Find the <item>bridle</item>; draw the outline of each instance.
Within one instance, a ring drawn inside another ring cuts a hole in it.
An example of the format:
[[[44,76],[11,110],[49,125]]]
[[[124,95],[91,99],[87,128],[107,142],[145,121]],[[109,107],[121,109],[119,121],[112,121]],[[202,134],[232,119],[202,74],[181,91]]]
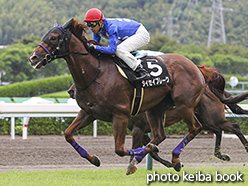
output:
[[[87,52],[88,53],[74,52],[76,51],[68,52],[71,35],[72,34],[69,30],[65,30],[61,27],[57,26],[52,29],[43,37],[42,41],[48,45],[52,50],[51,52],[42,44],[41,43],[37,46],[41,46],[48,54],[45,55],[44,60],[48,63],[57,58],[62,58],[67,56],[71,54],[86,55],[90,54],[89,53],[88,49]],[[57,45],[52,44],[49,40],[48,37],[52,32],[55,32],[59,34],[60,36],[59,41]],[[86,48],[87,50],[87,47]]]
[[[91,52],[89,52],[89,47],[84,43],[83,43],[87,51],[87,53],[83,53],[74,51],[68,52],[69,48],[69,45],[72,33],[67,29],[66,30],[61,27],[57,26],[52,29],[43,37],[42,41],[48,45],[52,50],[51,52],[42,44],[40,43],[38,46],[42,47],[47,53],[42,61],[42,65],[44,66],[52,61],[57,58],[63,58],[71,54],[83,55],[87,55]],[[79,88],[75,87],[80,91],[82,91],[86,89],[92,85],[94,83],[98,76],[100,72],[101,66],[100,60],[98,57],[98,68],[96,74],[94,78],[88,85],[83,88]],[[57,45],[55,45],[49,41],[48,36],[54,32],[59,34],[59,40]]]

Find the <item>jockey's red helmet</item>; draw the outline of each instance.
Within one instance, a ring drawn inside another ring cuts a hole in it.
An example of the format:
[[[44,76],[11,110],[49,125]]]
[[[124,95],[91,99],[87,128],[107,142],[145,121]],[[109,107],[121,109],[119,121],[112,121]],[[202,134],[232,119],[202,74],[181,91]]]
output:
[[[88,10],[86,14],[84,22],[85,22],[97,21],[104,20],[104,16],[103,14],[99,9],[95,8],[92,8]]]

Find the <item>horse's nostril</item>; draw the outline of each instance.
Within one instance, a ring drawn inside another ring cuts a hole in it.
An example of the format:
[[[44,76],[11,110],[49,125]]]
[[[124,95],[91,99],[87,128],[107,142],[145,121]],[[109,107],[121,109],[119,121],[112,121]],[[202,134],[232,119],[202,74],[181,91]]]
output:
[[[31,58],[30,56],[30,60],[31,62],[37,59],[37,57],[36,56],[32,56]]]

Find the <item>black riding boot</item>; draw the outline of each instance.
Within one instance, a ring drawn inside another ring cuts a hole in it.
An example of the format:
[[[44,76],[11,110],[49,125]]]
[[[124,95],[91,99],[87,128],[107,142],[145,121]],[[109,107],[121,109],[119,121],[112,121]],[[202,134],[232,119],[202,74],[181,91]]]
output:
[[[146,71],[147,70],[143,68],[142,64],[138,65],[138,66],[135,71],[136,75],[136,81],[145,80],[149,79],[151,77],[149,73]]]

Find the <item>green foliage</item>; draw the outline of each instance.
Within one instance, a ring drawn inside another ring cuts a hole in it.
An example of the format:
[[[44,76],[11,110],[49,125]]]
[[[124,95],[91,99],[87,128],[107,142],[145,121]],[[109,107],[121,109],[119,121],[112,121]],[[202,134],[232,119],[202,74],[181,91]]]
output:
[[[97,131],[98,135],[113,135],[113,130],[112,123],[102,121],[98,121],[97,126]]]
[[[0,122],[0,135],[5,135],[10,134],[11,128],[10,129],[11,123],[9,118],[4,118],[2,119],[1,117]]]
[[[7,48],[3,49],[0,50],[0,68],[6,72],[6,73],[7,74],[2,77],[2,81],[15,82],[26,80],[27,80],[36,76],[35,71],[30,68],[31,66],[28,64],[27,57],[32,51],[34,49],[30,47],[19,42],[17,46],[17,44],[12,45]]]
[[[60,118],[49,117],[51,118],[31,118],[28,125],[28,135],[63,135],[66,128],[70,125],[74,118],[66,118],[68,117],[63,118],[59,117]],[[165,128],[166,135],[185,135],[188,133],[188,129],[187,124],[181,121],[173,125]],[[113,135],[113,130],[112,123],[101,121],[97,121],[97,135]],[[247,124],[248,118],[244,117],[245,118],[227,118],[229,122],[234,123],[238,123],[244,135],[248,135],[248,128]],[[10,117],[5,119],[0,119],[0,135],[10,134]],[[77,131],[74,135],[93,135],[93,124],[91,124],[86,127]],[[17,135],[22,135],[22,123],[21,119],[16,118],[16,123],[15,131]],[[132,134],[130,130],[127,130],[127,134],[130,135]]]
[[[72,121],[73,118],[31,118],[29,122],[28,129],[28,134],[31,135],[61,135],[69,125]]]
[[[187,124],[182,121],[181,121],[177,122],[177,123],[166,128],[165,127],[165,131],[166,135],[186,135],[188,133],[188,129]]]
[[[81,22],[84,18],[85,13],[89,8],[96,7],[101,9],[106,17],[125,17],[132,18],[144,24],[147,28],[151,35],[151,42],[143,49],[156,50],[166,53],[179,53],[187,57],[197,64],[220,68],[219,69],[221,73],[227,73],[247,75],[247,62],[248,54],[246,38],[248,37],[246,25],[247,15],[234,13],[226,14],[225,19],[226,26],[227,44],[212,44],[210,48],[206,50],[206,46],[210,19],[210,13],[205,11],[205,7],[211,7],[211,2],[199,2],[198,5],[189,11],[187,8],[187,1],[156,0],[150,1],[141,0],[131,1],[104,0],[100,1],[80,0],[63,2],[62,0],[42,1],[28,0],[14,1],[0,0],[1,7],[0,10],[1,25],[0,30],[0,44],[12,44],[5,48],[0,50],[0,69],[7,73],[0,80],[11,83],[58,75],[64,75],[70,73],[63,59],[58,59],[49,64],[42,72],[36,72],[26,60],[31,53],[40,41],[42,36],[52,27],[55,20],[61,25],[73,16]],[[166,25],[168,20],[163,18],[168,17],[169,9],[178,18],[177,23],[180,29],[176,30],[173,40],[169,39],[163,32],[167,29],[162,25]],[[242,1],[231,6],[237,11],[243,11],[247,5]],[[223,2],[227,7],[231,5],[227,2]],[[89,31],[89,38],[93,38],[91,32]],[[103,44],[108,45],[108,42],[104,39]],[[225,55],[226,57],[220,56]]]
[[[21,136],[22,135],[23,127],[22,125],[16,125],[15,128],[15,133],[16,135],[20,135]]]
[[[68,95],[67,89],[66,91],[54,92],[55,93],[44,94],[39,97],[46,98],[70,98],[69,93]]]
[[[151,41],[149,43],[146,47],[143,48],[148,49],[156,51],[160,51],[166,53],[172,53],[180,46],[175,40],[171,40],[165,35],[158,32],[157,31],[156,35],[152,35],[151,37]]]
[[[0,96],[3,97],[30,97],[59,91],[66,90],[72,85],[73,81],[70,75],[66,75],[68,76],[58,76],[47,78],[45,78],[40,80],[36,80],[19,83],[14,83],[10,85],[0,87]]]
[[[29,123],[28,130],[28,134],[31,135],[59,135],[63,134],[67,127],[70,125],[74,118],[31,118]],[[98,121],[97,124],[97,134],[100,135],[113,135],[113,132],[112,123],[102,121]],[[91,124],[86,127],[77,131],[76,131],[75,135],[79,134],[88,135],[93,135],[93,124]],[[128,130],[128,134],[131,134],[130,130],[129,132]]]
[[[248,59],[237,56],[225,55],[220,54],[216,54],[211,57],[213,62],[214,62],[214,66],[218,69],[220,73],[235,74],[239,74],[243,75],[247,74],[248,64]]]
[[[218,69],[222,73],[226,74],[239,75],[237,74],[243,75],[247,75],[248,64],[247,55],[247,48],[240,46],[232,46],[225,44],[213,44],[208,50],[205,46],[189,45],[182,45],[178,43],[174,40],[171,40],[167,37],[161,33],[156,33],[156,35],[151,37],[151,42],[144,48],[152,50],[155,49],[165,53],[177,53],[183,55],[193,61],[197,65],[206,65],[209,67],[214,67]]]
[[[2,81],[14,83],[12,82],[18,82],[45,77],[57,75],[61,75],[68,74],[69,72],[67,66],[65,62],[63,62],[63,59],[55,60],[51,63],[49,64],[49,68],[46,68],[45,70],[38,72],[32,68],[28,61],[27,62],[27,57],[31,54],[37,45],[40,41],[40,39],[36,37],[33,37],[29,38],[23,38],[23,39],[19,41],[15,41],[15,43],[11,45],[6,48],[0,50],[0,69],[5,71],[5,75],[1,78]]]
[[[20,39],[26,36],[37,36],[41,38],[53,25],[55,19],[61,25],[72,17],[83,21],[86,12],[89,8],[96,7],[102,10],[106,17],[120,17],[131,18],[143,23],[150,33],[154,34],[158,31],[162,32],[167,30],[169,11],[172,10],[172,16],[178,19],[173,22],[177,27],[173,27],[174,33],[174,38],[181,43],[187,45],[191,44],[200,45],[204,43],[206,45],[208,37],[208,32],[211,15],[209,8],[211,8],[211,1],[199,1],[196,7],[189,9],[187,5],[188,1],[156,0],[128,0],[124,1],[112,0],[103,0],[99,1],[85,0],[70,0],[66,1],[60,0],[43,1],[29,0],[22,0],[18,1],[10,0],[0,0],[1,7],[0,10],[0,44],[11,44],[16,39]],[[234,10],[233,12],[223,11],[226,35],[226,39],[229,44],[247,46],[248,35],[247,32],[247,25],[248,17],[246,13],[247,5],[246,0],[240,0],[240,1],[233,3],[233,1],[223,1],[223,6]]]

